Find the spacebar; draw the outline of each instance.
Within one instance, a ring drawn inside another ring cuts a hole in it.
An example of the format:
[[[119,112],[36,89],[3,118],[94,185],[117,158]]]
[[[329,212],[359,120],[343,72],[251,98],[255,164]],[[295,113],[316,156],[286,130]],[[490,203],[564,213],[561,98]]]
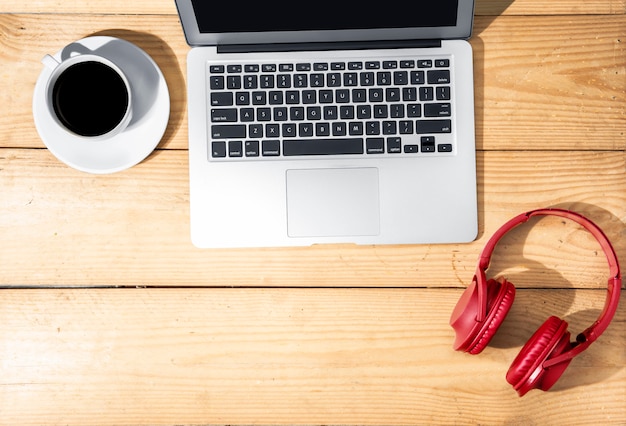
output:
[[[289,156],[324,155],[364,154],[363,138],[317,138],[315,139],[287,139],[283,141],[283,156]]]

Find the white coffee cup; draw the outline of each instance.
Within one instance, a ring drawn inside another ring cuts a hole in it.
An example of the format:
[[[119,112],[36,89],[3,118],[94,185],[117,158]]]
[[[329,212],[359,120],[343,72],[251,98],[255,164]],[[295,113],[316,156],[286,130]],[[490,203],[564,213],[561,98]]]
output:
[[[46,106],[57,125],[73,136],[90,140],[99,140],[111,138],[124,130],[132,119],[132,91],[127,77],[121,69],[110,60],[91,53],[74,53],[61,61],[50,55],[43,56],[42,63],[51,71],[45,90]]]

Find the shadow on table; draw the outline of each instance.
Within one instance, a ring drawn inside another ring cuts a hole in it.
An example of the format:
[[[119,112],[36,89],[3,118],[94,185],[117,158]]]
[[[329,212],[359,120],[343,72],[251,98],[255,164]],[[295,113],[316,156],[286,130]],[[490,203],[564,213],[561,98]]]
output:
[[[560,291],[558,301],[554,306],[546,306],[546,301],[541,294],[556,289],[575,289],[573,284],[563,277],[561,273],[540,262],[525,258],[523,251],[531,229],[541,221],[544,217],[535,217],[504,235],[494,253],[491,265],[487,273],[488,278],[500,275],[508,264],[503,259],[512,260],[517,265],[524,265],[523,271],[504,274],[508,280],[519,288],[538,291],[518,291],[510,312],[501,325],[489,346],[497,348],[521,348],[536,330],[552,315],[559,317],[568,322],[568,330],[571,334],[571,341],[575,340],[577,335],[593,324],[600,314],[604,305],[597,306],[593,308],[570,313],[577,291]],[[552,391],[559,391],[604,381],[617,373],[625,367],[618,361],[626,356],[626,349],[621,345],[605,346],[609,350],[597,351],[598,345],[591,345],[587,350],[573,360],[563,376],[554,387]],[[626,225],[617,217],[600,207],[583,203],[558,204],[550,207],[572,210],[588,218],[601,228],[612,243],[619,258],[621,243],[618,237],[626,232]],[[599,338],[600,342],[625,342],[624,329],[617,324],[612,324]],[[604,253],[598,244],[597,255],[606,265],[606,278],[595,284],[599,290],[606,286],[610,273]],[[533,282],[539,271],[541,275],[541,282]],[[623,314],[625,308],[620,306],[617,315]],[[605,367],[581,368],[595,365]]]

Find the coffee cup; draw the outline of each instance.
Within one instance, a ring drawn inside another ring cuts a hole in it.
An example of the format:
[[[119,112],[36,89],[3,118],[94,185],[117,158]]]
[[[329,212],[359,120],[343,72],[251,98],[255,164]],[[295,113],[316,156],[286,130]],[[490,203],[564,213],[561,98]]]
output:
[[[109,59],[90,53],[75,53],[60,61],[50,55],[43,56],[42,63],[51,71],[45,90],[46,106],[57,125],[73,136],[90,140],[99,140],[111,138],[124,130],[132,119],[132,93],[128,79],[122,70]]]

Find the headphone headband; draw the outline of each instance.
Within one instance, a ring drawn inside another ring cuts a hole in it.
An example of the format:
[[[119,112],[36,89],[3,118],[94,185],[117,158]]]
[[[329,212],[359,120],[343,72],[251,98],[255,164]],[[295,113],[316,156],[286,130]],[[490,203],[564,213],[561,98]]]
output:
[[[611,276],[608,281],[608,289],[606,302],[601,314],[593,325],[577,336],[578,345],[572,350],[554,359],[553,363],[563,362],[563,358],[571,358],[581,352],[602,334],[609,324],[617,309],[621,288],[621,276],[619,264],[616,254],[610,242],[602,230],[590,220],[579,214],[568,210],[558,209],[539,209],[527,212],[514,217],[497,230],[487,243],[480,256],[475,277],[478,289],[478,297],[479,311],[476,319],[481,320],[486,316],[487,304],[486,277],[485,272],[489,266],[492,254],[498,242],[504,235],[517,226],[528,221],[532,216],[555,216],[567,218],[579,224],[593,235],[603,249],[608,262]]]

